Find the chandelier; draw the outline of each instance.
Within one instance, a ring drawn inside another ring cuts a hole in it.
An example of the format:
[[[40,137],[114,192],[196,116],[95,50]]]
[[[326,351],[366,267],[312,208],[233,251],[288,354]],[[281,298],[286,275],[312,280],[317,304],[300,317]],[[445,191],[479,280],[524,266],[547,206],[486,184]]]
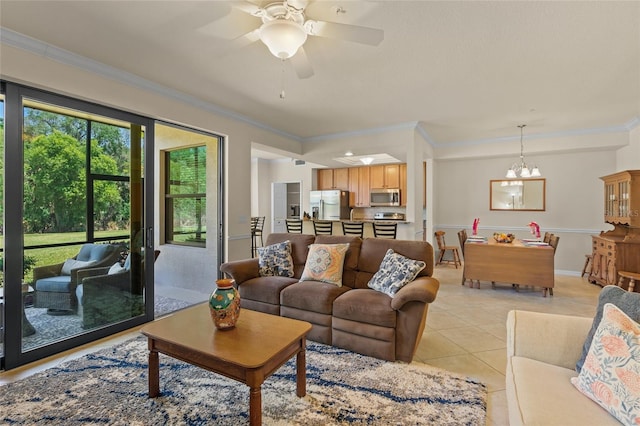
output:
[[[536,165],[530,170],[524,160],[523,135],[523,130],[526,125],[526,124],[519,125],[521,135],[520,140],[521,153],[520,154],[520,163],[515,162],[507,172],[506,178],[513,178],[522,177],[520,178],[538,177],[542,175]]]

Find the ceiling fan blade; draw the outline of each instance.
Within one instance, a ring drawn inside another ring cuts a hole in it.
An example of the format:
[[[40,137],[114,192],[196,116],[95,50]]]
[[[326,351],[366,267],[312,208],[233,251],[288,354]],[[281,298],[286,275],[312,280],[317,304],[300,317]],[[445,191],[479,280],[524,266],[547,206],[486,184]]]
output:
[[[309,20],[305,22],[305,27],[310,35],[319,36],[345,40],[365,44],[376,46],[380,44],[384,39],[384,31],[380,29],[324,21],[319,21]]]
[[[231,1],[232,7],[233,7],[251,15],[259,17],[262,16],[263,9],[257,5],[248,1]]]
[[[295,55],[289,59],[296,73],[300,79],[304,79],[309,78],[314,75],[314,71],[303,47],[301,46]]]
[[[246,46],[260,39],[259,34],[259,29],[256,29],[232,40],[228,47],[231,49],[238,49]]]

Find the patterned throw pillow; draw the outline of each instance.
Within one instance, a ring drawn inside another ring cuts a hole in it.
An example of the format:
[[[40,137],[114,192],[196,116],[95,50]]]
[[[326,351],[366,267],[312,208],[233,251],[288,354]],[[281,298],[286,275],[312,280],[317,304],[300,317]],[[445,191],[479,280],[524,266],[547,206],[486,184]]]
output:
[[[590,330],[585,340],[581,356],[576,365],[576,371],[579,373],[589,350],[594,335],[602,317],[605,304],[610,303],[614,304],[633,320],[640,323],[640,293],[629,292],[615,285],[607,285],[601,291],[598,300],[597,310]]]
[[[309,251],[303,272],[300,281],[319,281],[337,285],[338,287],[342,287],[342,279],[344,263],[349,244],[310,244]]]
[[[578,377],[571,378],[571,383],[581,392],[604,408],[621,422],[626,425],[640,425],[640,325],[634,321],[614,304],[608,303],[604,307],[603,317],[597,329],[584,364]]]
[[[291,244],[289,240],[264,247],[258,248],[259,258],[259,275],[263,277],[266,276],[277,276],[294,277],[294,267],[291,252]]]
[[[404,286],[415,279],[418,273],[424,269],[426,265],[425,262],[408,258],[395,252],[391,249],[388,249],[380,265],[379,269],[369,282],[368,287],[386,294],[392,297]]]

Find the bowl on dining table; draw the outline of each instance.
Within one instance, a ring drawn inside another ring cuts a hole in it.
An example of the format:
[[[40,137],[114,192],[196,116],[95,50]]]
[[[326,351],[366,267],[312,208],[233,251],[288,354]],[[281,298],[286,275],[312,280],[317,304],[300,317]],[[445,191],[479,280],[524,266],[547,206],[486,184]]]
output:
[[[494,233],[493,236],[495,241],[499,243],[510,243],[515,239],[515,235],[511,233]]]

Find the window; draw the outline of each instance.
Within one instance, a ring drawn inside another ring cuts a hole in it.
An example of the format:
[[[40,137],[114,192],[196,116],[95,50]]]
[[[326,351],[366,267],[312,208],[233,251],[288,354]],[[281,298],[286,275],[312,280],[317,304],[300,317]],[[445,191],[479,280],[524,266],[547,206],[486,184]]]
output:
[[[166,178],[165,211],[165,239],[167,243],[205,247],[206,243],[206,146],[197,146],[165,152],[165,174]]]

